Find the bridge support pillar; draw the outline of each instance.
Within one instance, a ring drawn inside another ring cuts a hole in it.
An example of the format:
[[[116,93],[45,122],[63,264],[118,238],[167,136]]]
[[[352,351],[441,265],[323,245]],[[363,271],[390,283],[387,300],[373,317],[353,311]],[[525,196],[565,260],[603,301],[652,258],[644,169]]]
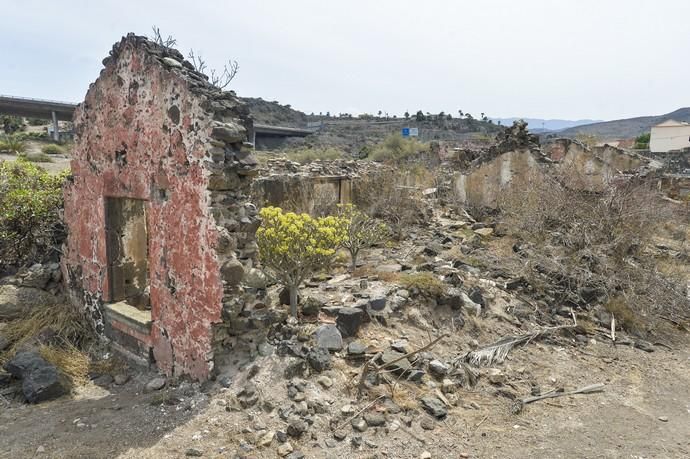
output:
[[[53,140],[57,142],[59,141],[59,133],[58,122],[57,117],[55,111],[50,112],[52,116],[53,134]]]

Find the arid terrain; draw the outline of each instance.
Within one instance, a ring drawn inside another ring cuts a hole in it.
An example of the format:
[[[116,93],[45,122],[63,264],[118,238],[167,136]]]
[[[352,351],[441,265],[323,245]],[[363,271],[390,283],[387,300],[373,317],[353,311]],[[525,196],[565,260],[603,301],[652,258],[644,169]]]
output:
[[[567,138],[539,138],[522,119],[501,127],[484,116],[456,119],[443,113],[394,116],[306,115],[285,105],[240,97],[224,89],[235,73],[207,76],[200,55],[184,55],[155,28],[153,38],[129,33],[113,45],[82,104],[67,107],[74,122],[63,124],[60,143],[49,140],[45,124],[16,116],[2,118],[6,130],[16,130],[0,141],[0,458],[401,458],[690,458],[690,149],[665,154]],[[286,128],[319,121],[314,132]]]

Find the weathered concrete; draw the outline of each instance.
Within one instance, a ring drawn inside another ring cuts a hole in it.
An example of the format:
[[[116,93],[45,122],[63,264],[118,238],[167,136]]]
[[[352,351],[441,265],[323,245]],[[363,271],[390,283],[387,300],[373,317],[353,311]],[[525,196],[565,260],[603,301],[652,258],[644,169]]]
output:
[[[555,140],[543,146],[542,150],[546,156],[559,164],[562,171],[569,174],[578,176],[584,186],[594,191],[600,190],[605,186],[615,177],[625,173],[634,173],[649,162],[644,159],[627,153],[622,149],[608,145],[598,146],[590,148],[575,140],[563,138]]]
[[[650,162],[640,156],[629,154],[618,148],[607,145],[590,148],[579,142],[569,139],[557,139],[539,148],[524,146],[496,154],[491,151],[479,155],[472,163],[468,170],[456,173],[453,179],[454,192],[459,203],[468,205],[495,208],[499,196],[503,189],[511,183],[515,177],[528,178],[532,175],[541,173],[545,167],[552,168],[573,178],[572,183],[577,183],[583,190],[600,191],[613,180],[627,174],[639,173]]]
[[[454,190],[458,202],[474,206],[495,207],[499,196],[503,188],[511,182],[514,176],[527,176],[535,170],[539,161],[538,156],[528,148],[504,153],[492,160],[481,164],[470,172],[457,174],[454,181]]]

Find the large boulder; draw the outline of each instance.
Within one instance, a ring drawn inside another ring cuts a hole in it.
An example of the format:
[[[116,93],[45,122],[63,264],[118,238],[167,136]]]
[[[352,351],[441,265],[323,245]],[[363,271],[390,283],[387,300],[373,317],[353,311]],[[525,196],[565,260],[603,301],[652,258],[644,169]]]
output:
[[[442,401],[436,397],[432,395],[427,395],[421,398],[421,405],[424,410],[431,415],[438,419],[445,418],[448,412],[447,409]]]
[[[31,403],[37,403],[54,399],[69,393],[69,380],[56,367],[47,363],[43,366],[36,368],[25,377],[22,382],[22,391],[27,401]]]
[[[315,339],[317,347],[323,348],[332,351],[340,351],[343,346],[343,339],[341,333],[335,325],[329,324],[325,324],[318,327],[315,332]]]
[[[14,377],[22,380],[22,391],[27,401],[31,403],[38,403],[44,401],[51,400],[66,394],[70,392],[70,386],[68,378],[56,367],[43,359],[43,357],[35,350],[20,351],[9,361],[4,365],[4,369],[10,373]]]
[[[60,301],[60,298],[45,291],[37,288],[11,285],[0,285],[0,321],[8,321],[24,317],[29,313],[36,308],[55,305]]]
[[[352,337],[356,335],[360,327],[365,321],[365,313],[362,309],[349,307],[343,307],[338,312],[336,318],[336,323],[344,338],[345,337]]]

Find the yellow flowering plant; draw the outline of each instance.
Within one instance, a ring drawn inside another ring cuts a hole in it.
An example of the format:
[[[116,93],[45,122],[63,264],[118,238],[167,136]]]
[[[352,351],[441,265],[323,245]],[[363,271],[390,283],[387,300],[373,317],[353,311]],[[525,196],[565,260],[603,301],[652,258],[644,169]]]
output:
[[[338,209],[337,218],[341,226],[342,238],[340,245],[349,251],[351,256],[351,270],[355,270],[358,255],[361,250],[383,242],[387,240],[390,234],[389,229],[385,224],[373,218],[361,211],[353,204],[339,204]]]
[[[336,253],[337,248],[343,239],[343,228],[338,218],[332,216],[314,218],[304,213],[285,212],[279,207],[264,207],[260,212],[262,223],[256,233],[256,239],[259,249],[260,260],[267,274],[289,289],[291,314],[297,316],[297,299],[299,285],[308,277],[331,263]]]

